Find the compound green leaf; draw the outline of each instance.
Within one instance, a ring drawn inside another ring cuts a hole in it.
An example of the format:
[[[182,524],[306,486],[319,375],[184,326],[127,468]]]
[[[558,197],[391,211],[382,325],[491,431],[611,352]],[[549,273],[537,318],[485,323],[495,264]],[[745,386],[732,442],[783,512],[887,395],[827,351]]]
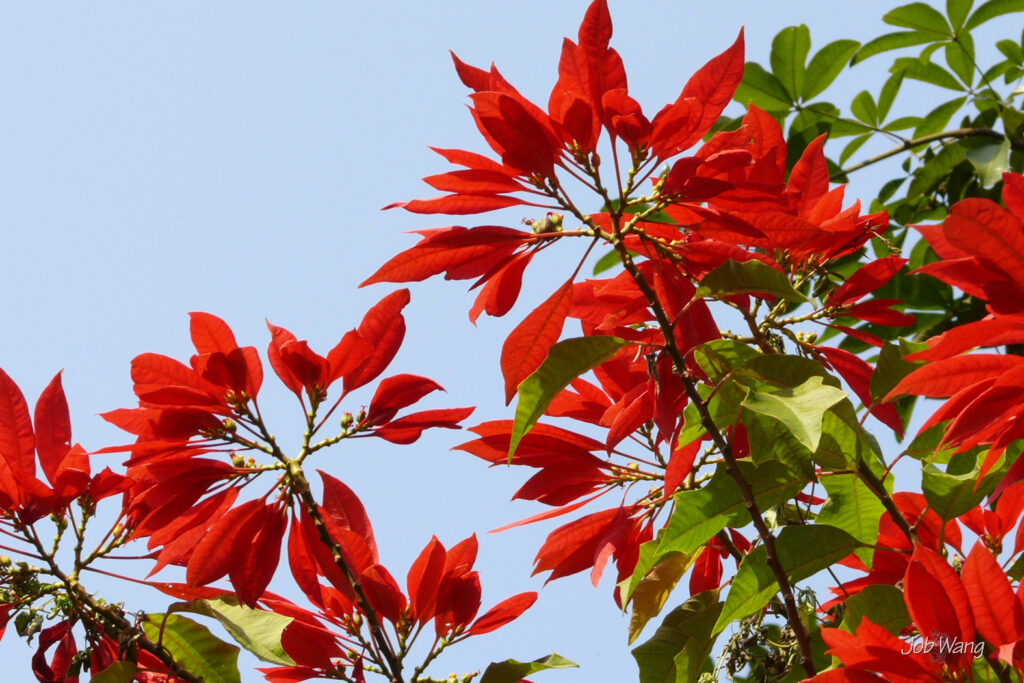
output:
[[[947,0],[946,5],[946,13],[954,32],[959,32],[964,25],[972,7],[973,0]]]
[[[902,72],[906,77],[948,89],[962,92],[965,88],[955,76],[934,62],[923,62],[914,58],[898,58],[891,69],[892,73]]]
[[[574,379],[611,358],[620,349],[629,343],[624,340],[609,336],[593,336],[562,340],[551,347],[547,356],[539,368],[519,384],[517,405],[510,445],[509,459],[513,455],[520,441],[531,429],[557,394]]]
[[[966,151],[962,145],[955,143],[949,143],[939,153],[916,172],[907,192],[907,198],[917,197],[927,191],[953,170],[954,167],[965,159]]]

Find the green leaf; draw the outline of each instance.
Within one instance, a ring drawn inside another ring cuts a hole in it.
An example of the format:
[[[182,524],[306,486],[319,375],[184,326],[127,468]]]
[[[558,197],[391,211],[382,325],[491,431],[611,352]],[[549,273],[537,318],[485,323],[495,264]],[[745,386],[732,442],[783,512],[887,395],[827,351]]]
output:
[[[935,37],[928,34],[915,31],[902,31],[882,35],[864,44],[852,58],[851,65],[862,61],[868,58],[884,52],[935,41]]]
[[[658,562],[648,575],[643,577],[627,597],[632,607],[628,631],[628,644],[632,644],[650,620],[660,612],[672,591],[685,573],[696,559],[696,554],[672,553]]]
[[[866,545],[873,545],[877,539],[880,520],[886,508],[867,485],[854,473],[821,476],[821,481],[828,494],[828,500],[821,508],[816,519],[817,523],[835,527],[847,532],[858,541]],[[857,553],[867,566],[871,565],[872,553],[869,548]]]
[[[915,2],[910,4],[895,8],[883,16],[883,21],[891,25],[901,27],[913,29],[917,31],[935,34],[932,39],[936,37],[947,37],[952,36],[951,28],[943,15],[932,7],[923,2]]]
[[[770,417],[783,423],[800,442],[810,451],[816,450],[821,436],[822,419],[824,412],[847,396],[846,392],[834,387],[822,385],[822,377],[811,377],[802,384],[793,388],[782,388],[770,393],[751,390],[741,405],[747,409]]]
[[[953,519],[975,507],[994,489],[998,482],[996,477],[986,476],[979,484],[978,480],[981,464],[976,455],[973,470],[957,474],[943,472],[933,464],[927,462],[922,470],[922,490],[929,505],[943,520]]]
[[[812,57],[804,72],[803,88],[799,95],[804,101],[808,101],[820,94],[833,82],[859,48],[861,44],[854,40],[843,39],[832,42],[825,46]]]
[[[562,340],[551,347],[547,356],[539,368],[518,385],[518,397],[509,455],[510,460],[519,443],[541,416],[555,396],[574,379],[611,358],[620,349],[629,342],[610,336],[592,336]]]
[[[839,164],[843,166],[851,156],[873,136],[869,133],[857,137],[850,141],[844,148],[839,159]]]
[[[942,131],[949,122],[953,115],[964,105],[966,98],[961,97],[942,104],[933,109],[916,127],[914,133],[914,137],[921,137]]]
[[[705,343],[695,348],[693,354],[696,361],[712,382],[717,384],[721,378],[760,354],[746,344],[727,339],[717,339]]]
[[[779,561],[791,583],[805,579],[834,564],[854,551],[861,544],[846,532],[833,527],[818,524],[787,526],[779,533],[775,543]],[[744,557],[736,574],[731,583],[730,590],[713,631],[716,635],[731,623],[754,613],[764,607],[779,589],[771,568],[767,563],[765,546],[761,545],[753,549]]]
[[[700,489],[678,492],[674,497],[675,509],[658,542],[658,551],[652,558],[655,563],[672,552],[692,553],[727,526],[740,527],[747,525],[750,521],[743,498],[734,480],[726,470],[724,464],[720,464],[709,482]],[[778,463],[770,462],[757,466],[745,461],[737,461],[740,472],[751,485],[760,509],[772,507],[792,498],[807,484],[807,478]],[[654,565],[643,568],[638,563],[638,570],[642,569],[641,576],[646,575]]]
[[[948,43],[945,47],[945,56],[947,64],[962,83],[969,87],[973,84],[975,72],[975,53],[973,40],[969,34],[965,34],[954,42]]]
[[[916,116],[905,116],[891,120],[883,126],[883,129],[887,131],[892,131],[905,130],[911,128],[915,128],[923,122],[923,118]]]
[[[702,592],[691,598],[668,614],[651,639],[631,651],[639,668],[639,683],[684,683],[697,680],[705,661],[710,654],[715,641],[711,632],[723,605],[718,600],[718,590]]]
[[[947,16],[955,32],[959,32],[967,18],[970,12],[974,0],[947,0],[946,5],[946,10]]]
[[[205,683],[241,683],[237,663],[239,648],[217,638],[205,627],[187,618],[174,614],[150,614],[142,624],[146,637],[155,643],[161,644],[179,664],[191,673],[204,679]]]
[[[893,586],[881,584],[874,584],[866,587],[848,598],[845,602],[845,611],[841,629],[854,634],[862,619],[866,616],[875,624],[884,628],[894,635],[898,635],[903,627],[910,625],[911,621],[904,599],[903,592]]]
[[[131,683],[137,671],[137,665],[133,662],[121,661],[113,663],[101,672],[95,674],[91,678],[91,683]]]
[[[1007,39],[997,41],[996,46],[999,51],[1016,65],[1021,65],[1024,61],[1024,54],[1021,47],[1017,42]]]
[[[617,251],[612,249],[599,258],[593,268],[592,274],[596,276],[612,268],[619,263],[619,256]]]
[[[887,342],[882,348],[869,382],[869,389],[873,399],[879,400],[885,396],[906,376],[921,364],[903,360],[903,353],[897,345]]]
[[[1002,142],[983,145],[969,148],[966,152],[966,157],[972,164],[984,187],[990,187],[1002,180],[1003,173],[1009,169],[1010,142],[1008,138],[1003,138]]]
[[[767,111],[787,111],[792,107],[793,102],[782,83],[773,75],[767,71],[760,65],[754,62],[746,62],[743,78],[736,90],[733,97],[735,101],[745,104],[753,104]]]
[[[876,104],[870,92],[863,90],[854,99],[851,104],[851,111],[857,119],[869,125],[876,125],[878,122],[878,113]]]
[[[884,84],[878,98],[877,105],[878,119],[884,121],[888,115],[892,104],[903,82],[903,73],[891,75]]]
[[[891,68],[891,73],[903,73],[906,77],[956,91],[961,91],[965,90],[964,86],[949,72],[933,62],[923,62],[914,58],[897,58]]]
[[[223,598],[196,600],[176,608],[209,617],[216,618],[237,643],[263,661],[283,666],[293,666],[296,664],[285,651],[281,643],[284,630],[294,619],[268,611],[250,608],[239,604],[235,596]]]
[[[965,25],[966,30],[970,30],[994,18],[1005,14],[1024,11],[1024,0],[990,0],[980,6],[970,17]]]
[[[770,61],[772,72],[786,90],[791,100],[795,101],[803,90],[805,65],[810,46],[810,34],[807,25],[785,27],[773,39]]]
[[[579,665],[555,653],[553,653],[545,657],[529,662],[521,662],[511,659],[489,664],[478,683],[518,683],[526,676],[543,670],[573,668]]]
[[[795,290],[785,274],[757,260],[738,262],[730,259],[706,275],[702,280],[694,296],[699,297],[723,297],[735,294],[753,294],[770,295],[776,298],[798,303],[808,302],[806,297]]]
[[[945,146],[936,156],[917,171],[907,191],[907,197],[911,198],[921,195],[930,189],[951,172],[954,167],[964,160],[966,152],[962,145],[955,143],[950,143]]]

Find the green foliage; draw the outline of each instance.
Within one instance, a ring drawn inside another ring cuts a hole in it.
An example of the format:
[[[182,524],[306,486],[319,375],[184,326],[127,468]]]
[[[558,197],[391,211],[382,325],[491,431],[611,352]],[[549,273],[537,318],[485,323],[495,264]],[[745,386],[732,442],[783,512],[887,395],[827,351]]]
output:
[[[521,662],[511,659],[500,662],[491,663],[487,667],[478,683],[517,683],[528,675],[545,670],[571,668],[578,667],[575,663],[555,653],[549,655],[530,662]]]

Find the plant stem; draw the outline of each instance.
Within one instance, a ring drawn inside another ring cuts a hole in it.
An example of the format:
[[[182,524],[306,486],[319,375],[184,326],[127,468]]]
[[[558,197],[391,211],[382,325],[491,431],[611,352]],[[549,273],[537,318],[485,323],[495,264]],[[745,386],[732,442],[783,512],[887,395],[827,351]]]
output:
[[[617,233],[612,242],[624,267],[644,294],[658,321],[665,343],[665,349],[671,358],[689,399],[697,409],[703,426],[723,456],[727,471],[736,483],[747,509],[766,551],[766,560],[772,571],[783,597],[787,619],[799,646],[801,664],[809,676],[813,676],[816,672],[814,667],[808,634],[800,615],[788,577],[778,557],[774,538],[763,518],[750,484],[740,472],[730,445],[715,424],[706,404],[701,397],[694,382],[686,371],[685,360],[675,343],[673,327],[658,299],[656,294],[637,267],[621,238],[621,232],[616,220],[614,227]]]

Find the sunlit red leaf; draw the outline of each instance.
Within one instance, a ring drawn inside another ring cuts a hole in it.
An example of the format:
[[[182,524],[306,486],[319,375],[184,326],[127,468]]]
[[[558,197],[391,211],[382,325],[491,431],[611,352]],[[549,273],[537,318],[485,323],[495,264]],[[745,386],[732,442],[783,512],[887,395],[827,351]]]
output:
[[[434,613],[434,601],[444,572],[446,561],[446,552],[442,545],[434,535],[410,567],[407,577],[407,587],[411,604],[413,618],[422,624],[430,620]]]
[[[368,383],[380,375],[393,359],[404,338],[405,332],[405,321],[401,314],[402,309],[410,302],[410,294],[408,289],[403,288],[389,294],[371,308],[365,315],[357,329],[358,334],[373,345],[373,350],[364,362],[351,372],[344,375],[343,380],[345,394]]]
[[[468,635],[479,635],[493,631],[513,621],[534,604],[537,598],[537,592],[524,592],[501,601],[476,620],[468,631]]]
[[[508,404],[516,392],[519,384],[539,367],[548,353],[550,347],[557,342],[572,303],[572,280],[570,279],[526,317],[509,335],[503,345],[501,355],[501,367],[505,382],[505,399]]]

